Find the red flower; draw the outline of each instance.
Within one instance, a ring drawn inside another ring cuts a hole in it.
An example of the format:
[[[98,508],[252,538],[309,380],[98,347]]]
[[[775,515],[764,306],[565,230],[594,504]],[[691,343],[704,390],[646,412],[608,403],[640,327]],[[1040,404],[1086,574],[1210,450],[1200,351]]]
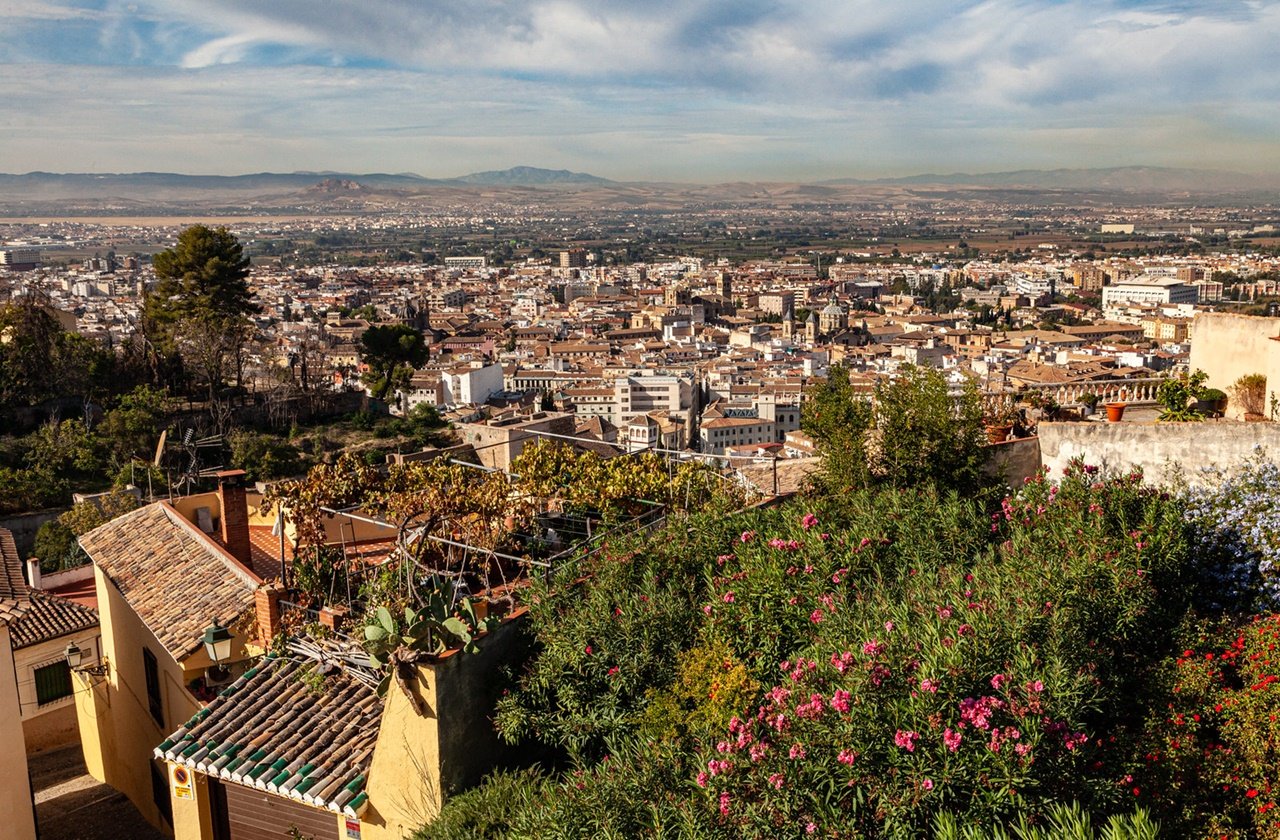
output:
[[[1246,796],[1249,798],[1254,798],[1258,796],[1259,792],[1257,789],[1251,788],[1246,791]]]

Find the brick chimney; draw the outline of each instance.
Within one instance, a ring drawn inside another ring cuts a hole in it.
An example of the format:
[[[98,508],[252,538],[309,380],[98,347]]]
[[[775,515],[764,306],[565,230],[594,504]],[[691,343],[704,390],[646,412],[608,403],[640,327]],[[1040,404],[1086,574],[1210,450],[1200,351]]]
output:
[[[279,603],[283,592],[280,588],[273,586],[262,586],[255,591],[255,608],[259,643],[265,650],[270,647],[275,636],[281,631],[281,613]]]
[[[245,485],[245,472],[241,470],[228,470],[216,473],[218,481],[218,494],[221,506],[221,538],[224,545],[230,553],[244,564],[251,568],[251,547],[248,522],[248,512]]]

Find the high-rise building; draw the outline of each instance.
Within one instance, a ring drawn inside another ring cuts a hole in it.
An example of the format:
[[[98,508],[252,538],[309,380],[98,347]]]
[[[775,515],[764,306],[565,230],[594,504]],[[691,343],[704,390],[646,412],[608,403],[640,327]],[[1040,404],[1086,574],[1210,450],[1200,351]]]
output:
[[[585,268],[587,263],[587,253],[585,249],[581,248],[574,248],[561,251],[559,255],[559,261],[560,267],[565,269],[578,268]]]

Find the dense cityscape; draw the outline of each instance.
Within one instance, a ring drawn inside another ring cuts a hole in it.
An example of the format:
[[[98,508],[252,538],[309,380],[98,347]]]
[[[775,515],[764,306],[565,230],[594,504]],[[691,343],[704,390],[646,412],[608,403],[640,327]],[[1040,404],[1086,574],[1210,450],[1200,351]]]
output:
[[[1274,71],[1280,0],[985,0],[981,3],[508,0],[487,3],[9,0],[0,9],[0,644],[0,840],[1280,840],[1280,88]]]

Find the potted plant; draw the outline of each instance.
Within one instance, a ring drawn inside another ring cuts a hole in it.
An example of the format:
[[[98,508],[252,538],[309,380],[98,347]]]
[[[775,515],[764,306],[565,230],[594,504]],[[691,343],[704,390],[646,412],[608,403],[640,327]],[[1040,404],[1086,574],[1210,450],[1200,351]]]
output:
[[[1224,391],[1216,388],[1206,388],[1199,391],[1197,395],[1197,409],[1212,416],[1221,416],[1225,409],[1228,397]]]
[[[1197,371],[1189,375],[1184,373],[1179,376],[1168,379],[1161,384],[1157,392],[1157,400],[1163,408],[1158,418],[1162,422],[1178,422],[1197,421],[1202,419],[1201,414],[1196,411],[1192,404],[1202,389],[1203,382],[1208,376],[1202,371]]]
[[[1232,387],[1232,397],[1241,409],[1246,421],[1258,421],[1265,420],[1267,380],[1266,375],[1254,373],[1241,376]]]
[[[1011,400],[1001,395],[989,395],[985,401],[984,412],[984,423],[989,443],[995,444],[1007,441],[1013,426],[1013,406]]]
[[[1100,401],[1099,394],[1092,392],[1086,392],[1078,398],[1082,408],[1081,412],[1082,416],[1088,416],[1094,413]]]

